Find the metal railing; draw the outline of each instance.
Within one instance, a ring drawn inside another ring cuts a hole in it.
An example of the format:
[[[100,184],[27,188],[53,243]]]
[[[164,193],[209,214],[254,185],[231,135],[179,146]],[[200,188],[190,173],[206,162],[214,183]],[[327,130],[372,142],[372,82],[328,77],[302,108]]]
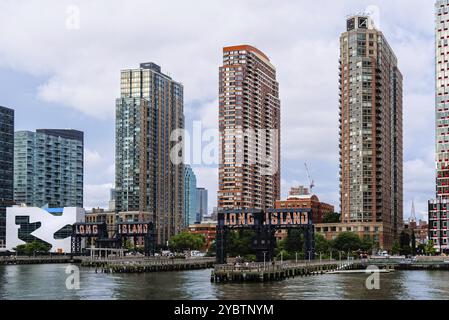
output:
[[[31,261],[38,260],[43,261],[62,260],[71,260],[71,256],[60,256],[56,255],[50,256],[20,256],[12,255],[14,256],[4,257],[0,257],[0,261],[6,262],[13,261]]]
[[[241,263],[221,265],[215,265],[215,271],[230,272],[256,272],[267,271],[272,272],[305,267],[311,267],[333,265],[342,266],[346,266],[350,265],[354,263],[354,261],[348,261],[344,260],[340,261],[322,261],[322,262],[303,260],[305,261],[291,262],[293,261],[281,262],[263,262]]]
[[[100,263],[126,266],[124,265],[145,266],[150,266],[171,265],[181,265],[204,264],[210,264],[215,262],[215,258],[200,258],[178,259],[158,259],[147,257],[144,259],[103,259],[95,260],[85,259],[86,262]]]

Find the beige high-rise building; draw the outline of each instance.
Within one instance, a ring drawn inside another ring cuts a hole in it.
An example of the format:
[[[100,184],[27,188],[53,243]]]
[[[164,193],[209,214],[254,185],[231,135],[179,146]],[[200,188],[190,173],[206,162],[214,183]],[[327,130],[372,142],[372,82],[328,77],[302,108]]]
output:
[[[276,77],[276,70],[266,55],[258,49],[248,45],[223,47],[223,65],[219,70],[219,112],[220,152],[218,203],[219,209],[239,209],[246,208],[261,209],[274,208],[276,200],[280,199],[280,111],[279,86]]]
[[[363,16],[354,16],[347,19],[347,31],[342,34],[340,40],[340,187],[342,222],[352,226],[350,231],[359,232],[370,238],[381,248],[390,249],[401,231],[403,223],[403,158],[402,97],[402,77],[395,54],[381,31],[377,30],[371,18]]]

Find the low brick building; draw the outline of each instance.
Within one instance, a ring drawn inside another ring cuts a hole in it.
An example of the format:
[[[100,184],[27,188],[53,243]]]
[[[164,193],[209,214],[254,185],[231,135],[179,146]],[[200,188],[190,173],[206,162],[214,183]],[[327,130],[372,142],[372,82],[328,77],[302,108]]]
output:
[[[310,208],[312,211],[312,219],[314,224],[322,223],[324,215],[330,213],[330,214],[334,213],[334,206],[320,201],[316,195],[291,195],[285,200],[277,200],[275,207],[276,209],[299,208]]]
[[[208,250],[215,239],[216,237],[216,229],[217,223],[210,222],[212,223],[207,223],[195,224],[191,225],[188,227],[188,231],[193,234],[200,234],[205,236],[206,240],[206,250]]]
[[[336,238],[339,233],[346,232],[352,232],[358,235],[362,239],[366,239],[368,238],[372,240],[378,248],[384,248],[384,243],[382,242],[383,236],[383,227],[382,223],[376,223],[368,222],[364,223],[358,222],[353,223],[339,223],[319,224],[315,224],[315,233],[323,235],[327,240],[332,240]]]

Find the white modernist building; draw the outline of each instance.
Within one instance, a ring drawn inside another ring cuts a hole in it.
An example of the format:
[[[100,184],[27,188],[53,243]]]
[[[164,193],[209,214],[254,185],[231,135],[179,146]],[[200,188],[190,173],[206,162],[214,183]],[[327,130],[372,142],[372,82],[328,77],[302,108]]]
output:
[[[6,219],[6,250],[12,250],[19,245],[29,243],[35,241],[42,242],[51,245],[51,252],[70,253],[71,249],[71,237],[72,225],[77,222],[84,222],[85,211],[81,208],[72,207],[60,208],[56,209],[20,206],[15,206],[7,208]]]

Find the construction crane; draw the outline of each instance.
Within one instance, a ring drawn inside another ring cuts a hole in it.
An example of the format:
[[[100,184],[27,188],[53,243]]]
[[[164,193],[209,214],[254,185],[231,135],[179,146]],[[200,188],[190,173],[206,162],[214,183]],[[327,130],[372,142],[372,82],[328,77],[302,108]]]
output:
[[[314,179],[313,181],[310,175],[310,172],[308,167],[307,162],[304,163],[306,170],[309,182],[309,191],[311,195],[312,193],[313,187],[315,186],[314,181]]]

